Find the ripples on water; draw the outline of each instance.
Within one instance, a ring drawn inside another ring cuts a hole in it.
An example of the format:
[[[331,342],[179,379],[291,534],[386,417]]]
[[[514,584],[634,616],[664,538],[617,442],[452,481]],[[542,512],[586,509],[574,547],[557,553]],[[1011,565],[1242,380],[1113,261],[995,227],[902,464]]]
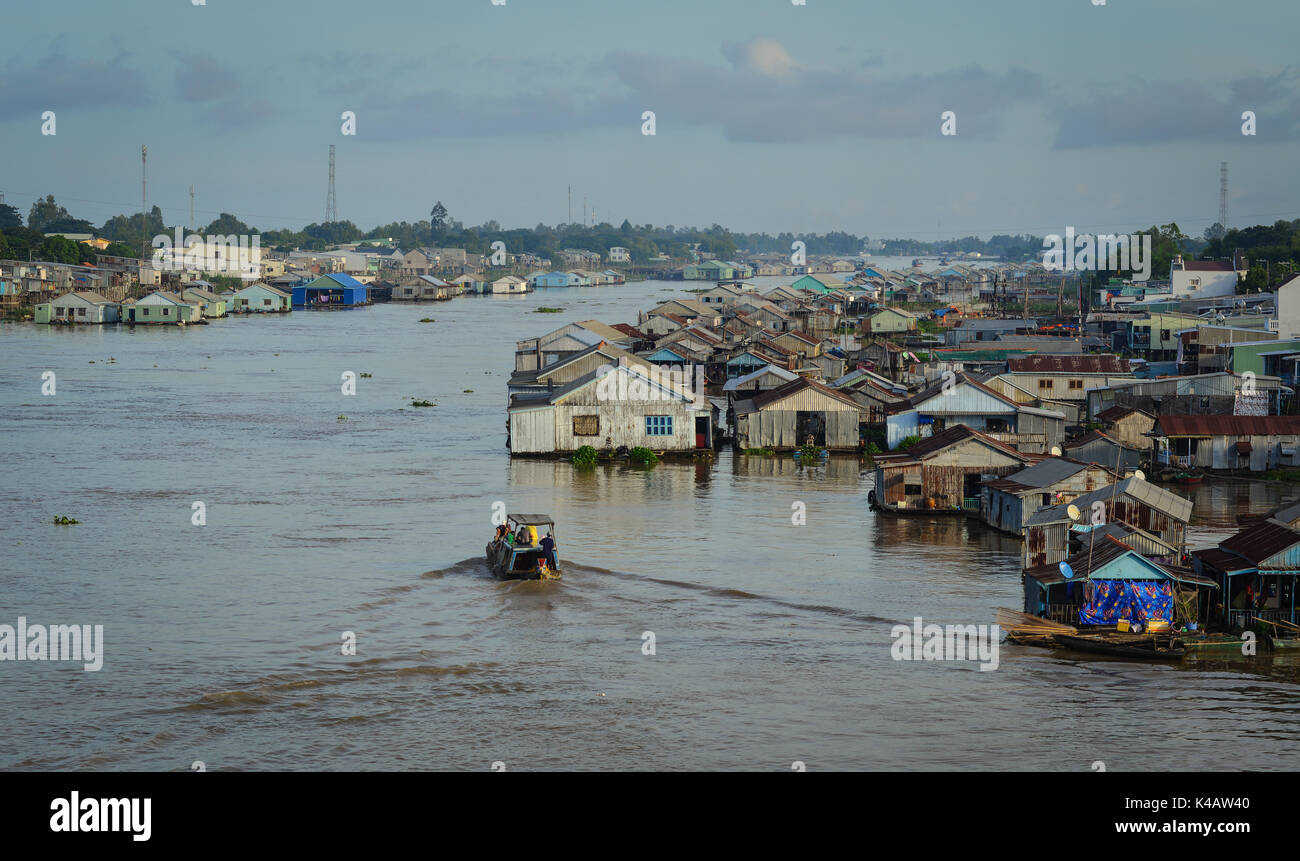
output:
[[[579,474],[566,463],[509,460],[504,449],[504,384],[517,341],[578,318],[622,322],[682,285],[646,284],[442,303],[221,322],[185,330],[64,330],[0,324],[0,428],[7,445],[0,490],[4,538],[2,623],[104,623],[107,657],[99,674],[68,665],[2,663],[0,767],[186,770],[198,758],[210,769],[475,769],[503,759],[509,769],[788,769],[794,759],[820,769],[994,768],[1087,770],[1094,759],[1122,769],[1298,768],[1300,673],[1294,659],[1192,660],[1173,666],[1147,665],[1003,646],[998,672],[978,672],[976,664],[893,662],[890,629],[919,615],[936,623],[991,623],[995,606],[1020,606],[1017,541],[958,519],[888,520],[869,514],[857,460],[837,457],[815,470],[799,470],[791,460],[720,456],[715,463],[665,462],[650,471],[610,465]],[[558,582],[496,582],[480,562],[495,501],[555,515],[565,578]],[[1277,484],[1207,484],[1195,490],[1197,547],[1234,533],[1237,510],[1263,511],[1280,498]],[[339,393],[343,370],[370,373],[351,398]],[[58,396],[40,396],[41,371],[58,372]],[[192,501],[206,502],[208,526],[190,526]],[[357,633],[358,656],[339,655],[343,631]],[[807,525],[791,525],[793,502],[805,503]],[[641,654],[644,631],[656,633],[656,655]],[[532,315],[538,304],[566,307],[565,315]],[[49,519],[67,514],[82,524],[56,528]],[[411,398],[432,399],[438,407],[410,408]]]

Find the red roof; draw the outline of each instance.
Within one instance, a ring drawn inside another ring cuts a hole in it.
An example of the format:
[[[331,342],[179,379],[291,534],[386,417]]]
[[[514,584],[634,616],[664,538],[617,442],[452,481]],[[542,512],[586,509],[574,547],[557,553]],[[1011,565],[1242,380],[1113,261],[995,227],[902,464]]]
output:
[[[653,340],[643,332],[629,324],[621,323],[611,325],[611,328],[638,339],[643,340]]]
[[[1156,422],[1160,435],[1201,437],[1216,436],[1247,436],[1300,435],[1300,416],[1239,416],[1217,415],[1172,415],[1160,417]]]
[[[1184,262],[1184,269],[1188,271],[1217,271],[1226,272],[1235,271],[1232,262],[1220,261],[1193,260]]]
[[[1112,355],[1039,355],[1028,356],[1008,359],[1008,370],[1012,372],[1061,373],[1128,374],[1129,369],[1126,363]]]

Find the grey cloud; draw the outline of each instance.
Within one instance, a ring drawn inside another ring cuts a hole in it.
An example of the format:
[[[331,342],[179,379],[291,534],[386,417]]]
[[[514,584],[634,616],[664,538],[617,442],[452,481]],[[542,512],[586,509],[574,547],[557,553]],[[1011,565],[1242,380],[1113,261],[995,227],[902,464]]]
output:
[[[61,54],[52,54],[31,62],[30,66],[20,67],[18,59],[11,59],[0,74],[0,85],[4,94],[0,99],[0,121],[36,115],[45,110],[96,108],[116,109],[140,106],[151,102],[152,96],[144,75],[127,65],[128,55],[122,54],[107,60],[80,59],[72,60]]]

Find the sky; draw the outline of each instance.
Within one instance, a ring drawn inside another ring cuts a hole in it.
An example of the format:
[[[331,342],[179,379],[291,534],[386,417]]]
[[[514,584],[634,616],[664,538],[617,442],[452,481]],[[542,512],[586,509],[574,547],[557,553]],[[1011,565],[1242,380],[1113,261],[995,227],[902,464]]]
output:
[[[192,184],[198,227],[227,211],[263,231],[325,221],[329,146],[336,145],[337,215],[366,229],[391,221],[427,219],[435,200],[467,226],[494,219],[507,228],[559,223],[582,220],[584,196],[589,220],[792,233],[840,231],[881,238],[1134,230],[1173,221],[1194,237],[1219,219],[1219,162],[1229,162],[1229,225],[1239,226],[1300,217],[1300,76],[1292,43],[1300,28],[1300,3],[1287,0],[980,0],[628,0],[338,0],[85,0],[79,3],[25,3],[5,11],[8,50],[0,56],[0,192],[25,215],[35,197],[52,194],[76,216],[99,224],[115,214],[140,212],[140,145],[149,145],[147,202],[162,207],[166,223],[188,224]],[[1241,134],[1246,110],[1255,115],[1255,135]],[[343,134],[347,111],[355,114],[355,135]],[[647,110],[654,113],[654,135],[645,134]]]

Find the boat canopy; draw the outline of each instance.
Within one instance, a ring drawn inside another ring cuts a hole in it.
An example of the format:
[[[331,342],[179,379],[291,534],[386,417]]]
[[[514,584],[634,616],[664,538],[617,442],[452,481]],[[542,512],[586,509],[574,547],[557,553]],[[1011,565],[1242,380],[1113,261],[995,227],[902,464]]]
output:
[[[507,518],[520,525],[530,526],[547,525],[554,525],[554,521],[549,515],[533,514],[508,514]]]

